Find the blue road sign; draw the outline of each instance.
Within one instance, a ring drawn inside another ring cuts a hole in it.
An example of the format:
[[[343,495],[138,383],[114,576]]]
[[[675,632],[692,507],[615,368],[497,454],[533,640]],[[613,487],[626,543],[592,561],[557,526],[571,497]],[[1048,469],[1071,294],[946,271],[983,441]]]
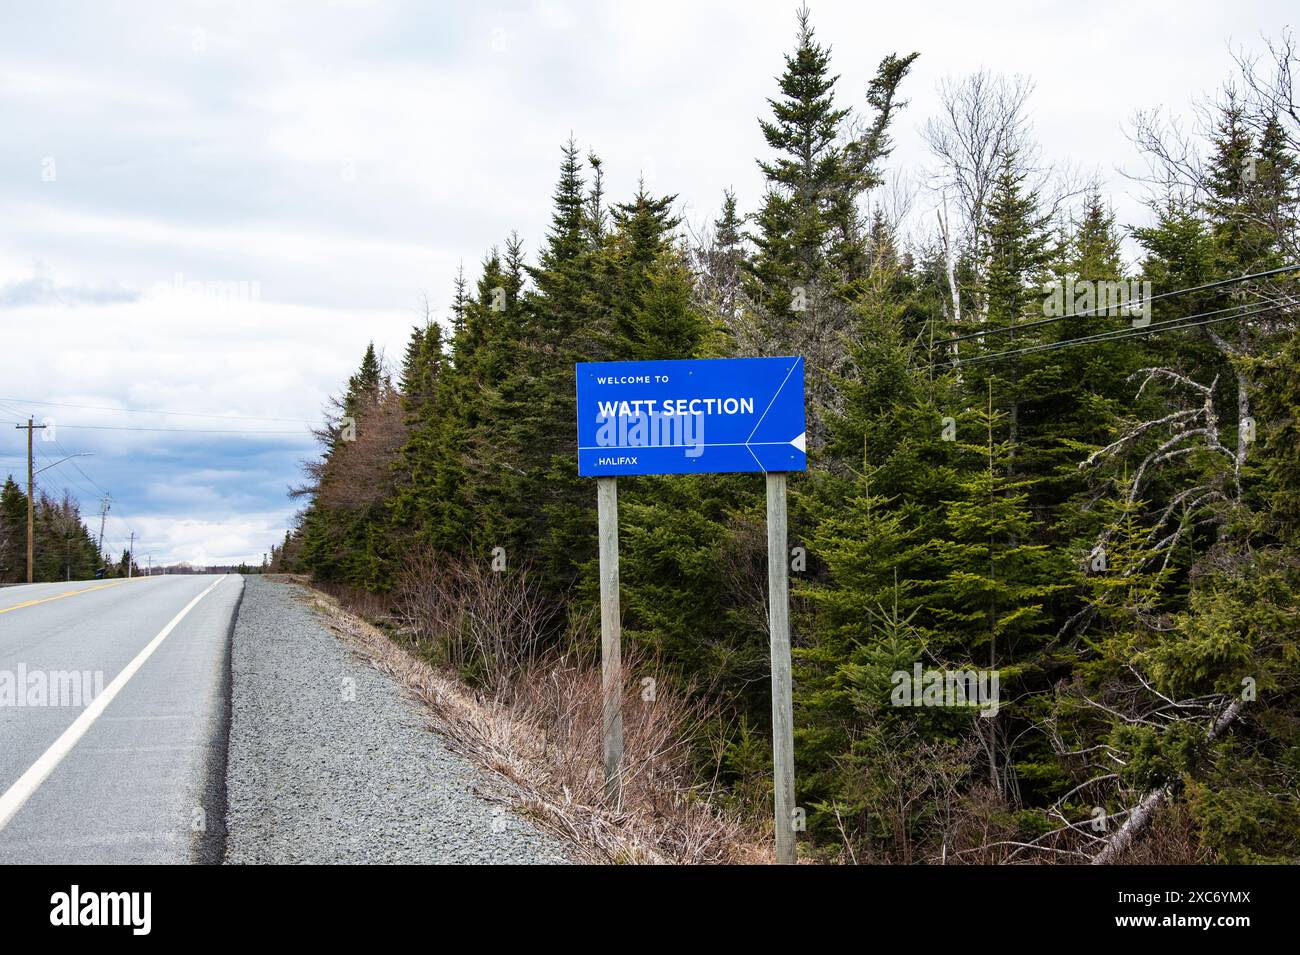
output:
[[[576,365],[579,474],[587,477],[649,474],[804,471],[806,467],[806,432],[804,401],[804,363],[801,357],[752,358],[580,363]]]

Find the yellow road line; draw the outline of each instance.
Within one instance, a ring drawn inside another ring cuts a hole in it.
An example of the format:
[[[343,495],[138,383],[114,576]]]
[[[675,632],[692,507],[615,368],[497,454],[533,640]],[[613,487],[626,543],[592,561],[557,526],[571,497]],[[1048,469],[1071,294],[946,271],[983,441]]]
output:
[[[64,592],[53,596],[31,600],[5,608],[0,608],[0,615],[11,611],[68,597],[91,592],[126,583],[133,579],[145,579],[143,578],[125,578],[92,587]]]

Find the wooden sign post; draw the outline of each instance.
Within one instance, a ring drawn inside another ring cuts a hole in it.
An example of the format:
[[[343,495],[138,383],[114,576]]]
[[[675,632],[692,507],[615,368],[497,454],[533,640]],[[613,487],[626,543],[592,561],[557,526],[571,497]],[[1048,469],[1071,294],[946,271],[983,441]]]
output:
[[[621,622],[619,580],[617,478],[600,476],[597,480],[602,663],[603,755],[606,797],[616,805],[621,801],[622,790],[620,771],[623,749],[621,648]]]
[[[787,539],[787,506],[786,495],[787,477],[784,472],[768,472],[766,480],[769,604],[774,782],[774,814],[776,861],[781,864],[796,863],[792,695],[791,657],[789,619],[789,574]]]

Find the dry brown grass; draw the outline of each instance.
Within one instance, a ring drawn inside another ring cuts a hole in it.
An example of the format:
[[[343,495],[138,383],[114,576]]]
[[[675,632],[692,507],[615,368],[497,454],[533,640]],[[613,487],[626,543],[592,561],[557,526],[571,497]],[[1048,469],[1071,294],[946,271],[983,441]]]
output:
[[[407,556],[395,587],[395,622],[403,636],[435,652],[435,662],[449,666],[465,680],[494,694],[504,693],[537,662],[543,643],[544,624],[548,608],[544,595],[525,569],[509,575],[492,571],[481,562],[447,560],[428,550]],[[372,608],[345,599],[345,603],[371,619],[377,619]]]
[[[516,810],[572,844],[577,860],[596,863],[759,863],[772,861],[768,832],[719,809],[714,793],[695,782],[690,759],[690,727],[702,725],[707,714],[683,692],[658,683],[644,684],[648,669],[625,657],[623,796],[620,805],[610,805],[602,794],[600,670],[566,654],[524,662],[506,686],[483,692],[471,691],[451,673],[435,667],[330,596],[304,587],[305,598],[324,612],[334,629],[377,668],[393,677],[427,708],[433,727],[453,749],[509,784],[487,797],[513,802]]]

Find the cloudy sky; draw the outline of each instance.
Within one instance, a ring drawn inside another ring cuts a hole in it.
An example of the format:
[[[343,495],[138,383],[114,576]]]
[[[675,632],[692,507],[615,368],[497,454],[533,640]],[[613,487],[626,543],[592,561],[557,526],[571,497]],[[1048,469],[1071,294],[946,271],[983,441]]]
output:
[[[524,3],[34,3],[0,0],[0,436],[0,471],[22,472],[25,436],[11,424],[30,415],[53,424],[54,441],[37,441],[37,468],[74,453],[91,453],[47,470],[37,479],[54,494],[69,490],[97,517],[99,496],[112,494],[107,543],[119,549],[134,530],[140,558],[201,563],[259,559],[288,526],[295,508],[284,493],[313,447],[306,429],[356,364],[369,340],[397,359],[424,295],[443,315],[458,262],[473,273],[485,250],[516,228],[534,250],[545,231],[561,143],[571,135],[604,158],[612,198],[624,198],[642,175],[653,192],[674,193],[688,222],[705,221],[728,186],[753,210],[762,189],[754,158],[765,152],[757,124],[794,34],[794,2]],[[1142,210],[1122,172],[1139,168],[1125,129],[1136,110],[1162,106],[1179,113],[1229,75],[1232,49],[1279,33],[1292,13],[1284,2],[873,3],[813,1],[814,25],[833,50],[841,103],[858,106],[879,58],[891,51],[922,52],[906,85],[891,167],[907,182],[921,179],[928,159],[917,130],[935,110],[938,81],[984,67],[1033,77],[1032,115],[1046,158],[1070,161],[1109,184],[1121,222],[1138,222]]]

